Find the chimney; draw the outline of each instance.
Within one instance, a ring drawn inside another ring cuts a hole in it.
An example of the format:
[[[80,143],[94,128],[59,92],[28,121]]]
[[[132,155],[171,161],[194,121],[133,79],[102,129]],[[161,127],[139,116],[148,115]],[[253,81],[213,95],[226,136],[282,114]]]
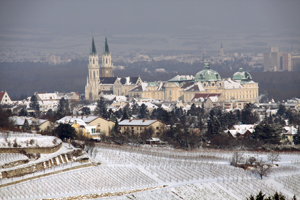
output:
[[[145,119],[143,119],[142,122],[145,122]]]

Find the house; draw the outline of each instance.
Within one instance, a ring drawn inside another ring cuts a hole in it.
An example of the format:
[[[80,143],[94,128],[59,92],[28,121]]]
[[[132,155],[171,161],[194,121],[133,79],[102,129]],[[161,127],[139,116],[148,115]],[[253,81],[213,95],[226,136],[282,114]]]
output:
[[[100,140],[100,132],[96,132],[96,125],[88,125],[81,119],[76,119],[72,118],[68,120],[68,119],[65,118],[64,120],[59,120],[58,124],[59,123],[62,123],[71,125],[76,131],[78,133],[82,132],[82,135],[87,137],[90,138],[96,139]]]
[[[78,92],[62,93],[60,93],[56,91],[57,92],[52,93],[42,92],[35,92],[34,94],[37,98],[38,100],[45,101],[58,101],[63,98],[66,100],[71,101],[77,101],[79,100],[79,96]]]
[[[166,128],[166,124],[158,120],[137,119],[136,119],[127,119],[120,122],[119,121],[119,125],[121,133],[123,133],[126,131],[128,131],[133,134],[139,134],[149,128],[152,127],[154,131],[154,137],[157,135]]]
[[[7,92],[5,91],[3,92],[2,90],[0,93],[0,104],[11,104],[12,102]]]
[[[95,126],[95,132],[100,134],[101,135],[103,134],[107,136],[109,135],[110,131],[113,127],[115,124],[115,122],[108,120],[105,119],[99,116],[94,116],[90,115],[86,116],[73,115],[71,116],[66,116],[57,121],[57,123],[67,123],[71,122],[72,124],[72,126],[75,122],[80,124],[81,121],[85,123],[86,125],[91,126]],[[93,131],[92,131],[89,133],[93,133]],[[89,126],[88,128],[90,128]]]
[[[297,134],[297,128],[296,128],[293,126],[284,126],[286,127],[282,127],[284,128],[286,132],[284,132],[282,133],[284,137],[284,140],[283,138],[282,142],[286,140],[287,140],[292,143],[293,143],[293,136]]]
[[[27,120],[30,128],[29,130],[41,131],[45,131],[51,127],[52,123],[49,121],[44,119],[40,119],[32,117],[17,116],[13,116],[9,118],[13,121],[13,123],[16,128],[23,129],[23,127],[25,120]]]
[[[254,131],[254,130],[256,126],[257,125],[251,124],[243,124],[239,125],[233,125],[233,127],[229,130],[224,131],[227,133],[229,133],[235,138],[239,136],[239,135],[243,137],[244,138],[250,137]]]

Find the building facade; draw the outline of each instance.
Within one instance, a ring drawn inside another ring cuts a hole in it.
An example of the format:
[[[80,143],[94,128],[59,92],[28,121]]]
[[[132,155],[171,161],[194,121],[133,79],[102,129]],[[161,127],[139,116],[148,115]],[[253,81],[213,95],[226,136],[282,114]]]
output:
[[[87,82],[85,88],[85,99],[88,100],[95,101],[99,99],[101,95],[109,94],[113,94],[118,96],[122,95],[123,96],[127,96],[129,91],[134,87],[142,82],[141,77],[113,77],[113,66],[110,52],[106,35],[105,40],[103,53],[101,59],[102,63],[100,68],[99,61],[94,40],[94,37],[92,37],[92,41],[91,48],[89,56],[88,73]]]
[[[138,85],[129,91],[129,97],[150,98],[163,101],[175,101],[180,100],[186,102],[190,102],[194,99],[195,95],[202,94],[218,94],[218,102],[242,101],[245,102],[254,103],[257,99],[259,95],[259,90],[258,83],[254,82],[250,74],[246,72],[241,68],[231,77],[233,78],[222,79],[219,73],[211,69],[209,63],[205,63],[205,69],[201,71],[196,74],[193,80],[186,78],[186,76],[182,76],[182,78],[175,77],[167,81],[145,83],[145,82]]]

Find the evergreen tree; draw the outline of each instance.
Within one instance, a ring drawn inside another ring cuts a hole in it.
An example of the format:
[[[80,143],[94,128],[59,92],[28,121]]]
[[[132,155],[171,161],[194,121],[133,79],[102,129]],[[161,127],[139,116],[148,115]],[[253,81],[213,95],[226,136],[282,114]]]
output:
[[[28,116],[27,110],[24,108],[22,108],[21,111],[20,111],[18,116]]]
[[[147,120],[150,116],[149,115],[149,113],[148,109],[145,104],[142,104],[139,110],[139,116],[137,116],[141,119],[146,118]]]
[[[30,108],[35,109],[33,110],[39,111],[39,103],[37,97],[34,95],[33,95],[30,100]]]
[[[25,119],[24,122],[22,129],[25,131],[30,130],[30,128],[29,123],[27,119]]]
[[[129,107],[125,107],[123,110],[123,112],[122,116],[121,121],[126,119],[130,119],[131,115],[130,117],[130,112],[128,108]]]
[[[107,106],[105,102],[103,97],[101,97],[97,102],[97,106],[95,112],[98,115],[102,117],[107,119],[109,117],[108,114],[107,110]]]
[[[266,143],[275,144],[279,144],[280,142],[280,137],[279,132],[281,131],[277,131],[274,125],[267,124],[267,123],[262,122],[256,126],[253,134],[253,138],[263,142]]]
[[[219,134],[221,129],[221,124],[217,118],[216,118],[214,109],[212,109],[209,114],[209,118],[207,123],[208,129],[207,134],[208,132],[208,137],[212,138],[215,135]]]
[[[84,107],[80,110],[82,111],[81,115],[90,115],[91,113],[90,108],[88,107]]]
[[[67,124],[60,123],[59,126],[54,129],[54,135],[58,137],[63,140],[66,139],[70,139],[68,138],[74,139],[76,137],[76,133],[74,128],[71,125]]]
[[[241,116],[241,122],[244,124],[253,124],[259,121],[259,117],[257,113],[255,112],[253,112],[253,108],[252,104],[246,104],[246,105],[242,111]]]
[[[0,107],[0,127],[5,128],[9,128],[13,127],[13,121],[9,118],[11,117],[11,113],[10,113],[7,111],[2,109],[1,104]]]
[[[68,100],[65,100],[64,97],[60,99],[57,112],[57,117],[60,118],[61,118],[69,114],[70,114],[70,112]]]
[[[277,115],[282,116],[285,114],[286,110],[285,106],[282,104],[280,104],[278,110],[277,111]]]

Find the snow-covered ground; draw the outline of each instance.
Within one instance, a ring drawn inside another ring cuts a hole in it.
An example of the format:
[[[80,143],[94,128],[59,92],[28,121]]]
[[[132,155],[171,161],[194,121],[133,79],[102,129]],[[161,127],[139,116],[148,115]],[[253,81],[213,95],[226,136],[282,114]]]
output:
[[[45,136],[38,134],[27,133],[11,132],[6,133],[2,132],[0,134],[0,148],[11,148],[16,147],[20,148],[33,147],[51,147],[56,146],[62,142],[60,139],[53,136]]]
[[[113,147],[101,145],[94,149],[93,156],[97,160],[101,161],[102,165],[98,166],[79,169],[34,179],[10,186],[0,187],[0,199],[34,199],[72,196],[88,194],[112,193],[112,197],[106,197],[103,199],[140,199],[144,200],[153,199],[221,199],[235,199],[239,200],[246,199],[251,194],[257,194],[261,189],[264,193],[272,194],[276,191],[280,191],[290,199],[295,193],[300,199],[300,154],[288,153],[284,153],[280,154],[280,161],[273,162],[278,165],[268,177],[264,177],[262,181],[256,174],[229,165],[229,161],[233,153],[232,151],[212,150],[185,151],[152,147]],[[244,157],[253,156],[267,161],[268,153],[244,152]],[[113,192],[121,192],[143,188],[147,189],[144,191],[121,195],[114,195]],[[159,187],[161,188],[146,190],[150,187]],[[84,198],[81,196],[78,199]]]

